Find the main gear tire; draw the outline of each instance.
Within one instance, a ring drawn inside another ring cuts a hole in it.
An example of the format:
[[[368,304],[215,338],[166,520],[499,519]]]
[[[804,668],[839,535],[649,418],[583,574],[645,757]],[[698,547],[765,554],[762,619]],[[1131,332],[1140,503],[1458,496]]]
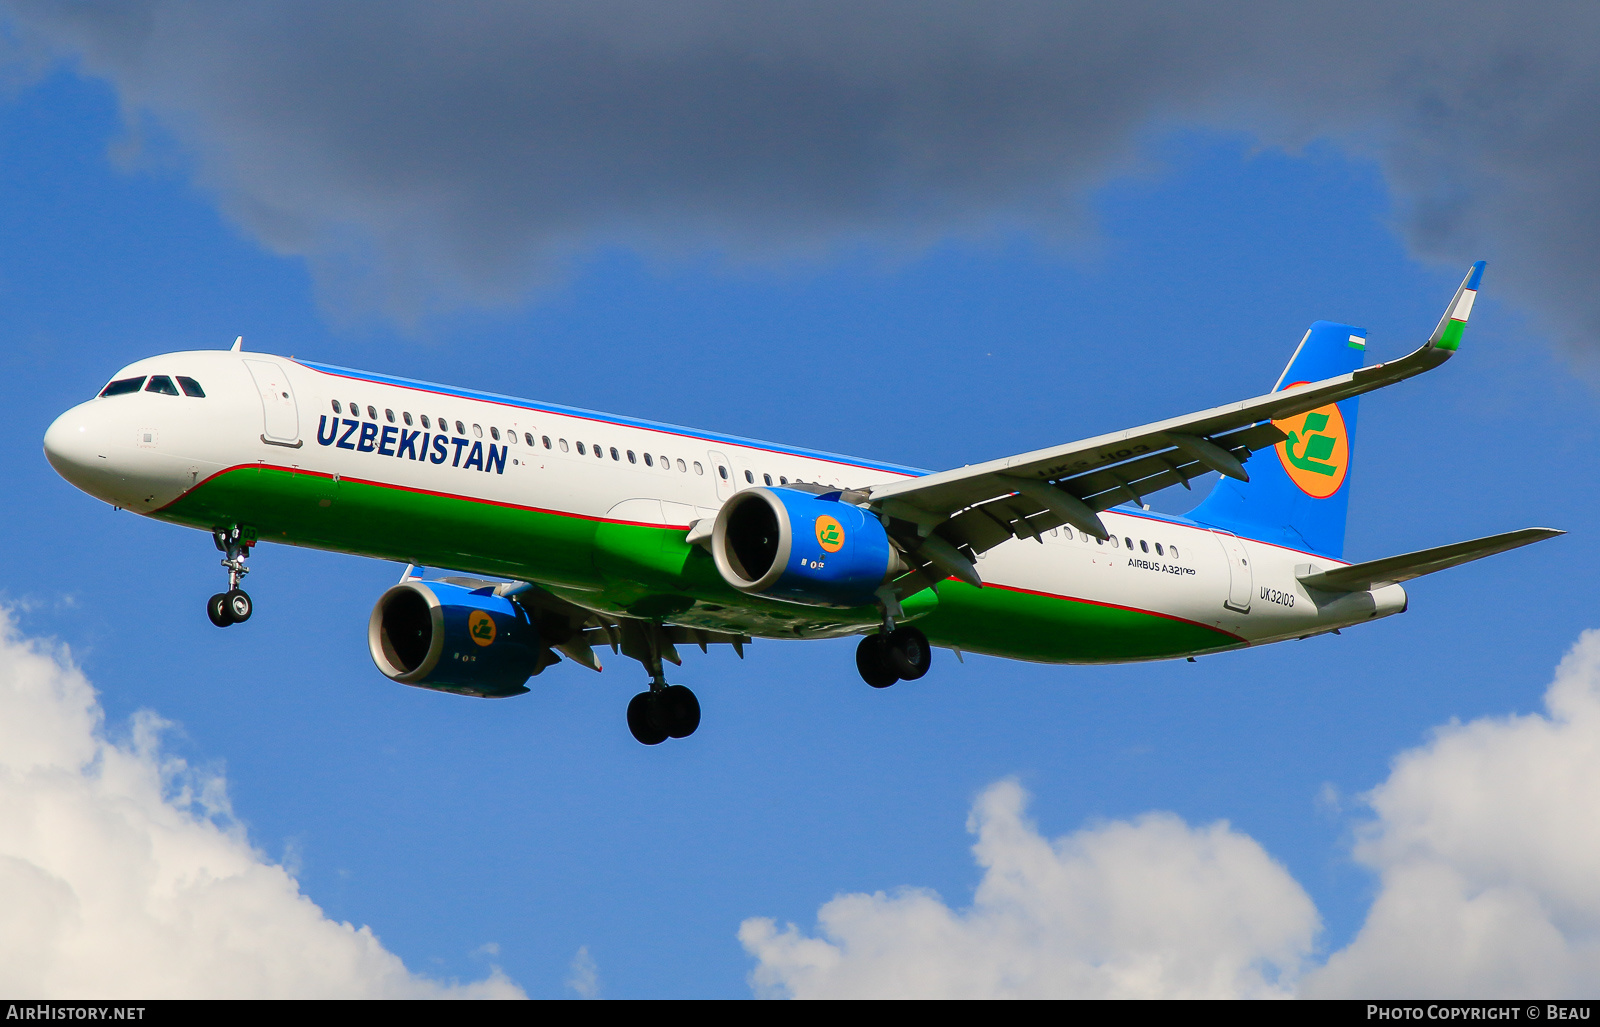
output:
[[[697,698],[690,688],[680,685],[670,685],[655,695],[655,714],[658,722],[671,738],[684,738],[692,735],[699,725],[701,717],[701,709]]]
[[[888,637],[880,633],[863,636],[858,646],[856,656],[856,663],[858,671],[865,682],[875,688],[887,688],[900,680],[900,676],[890,661]]]
[[[926,674],[931,664],[931,648],[926,637],[918,628],[902,625],[887,636],[888,663],[900,678],[906,680],[917,680]]]
[[[630,731],[638,742],[647,745],[657,745],[669,738],[668,732],[659,722],[656,711],[656,697],[654,693],[647,691],[635,695],[627,707],[627,721]]]

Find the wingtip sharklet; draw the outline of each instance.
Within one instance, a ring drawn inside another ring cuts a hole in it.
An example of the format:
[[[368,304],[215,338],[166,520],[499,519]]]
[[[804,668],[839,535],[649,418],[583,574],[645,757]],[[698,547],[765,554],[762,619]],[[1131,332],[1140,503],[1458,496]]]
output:
[[[1480,260],[1472,265],[1452,299],[1443,316],[1428,341],[1428,348],[1442,352],[1442,357],[1447,357],[1458,348],[1480,284],[1486,261]]]

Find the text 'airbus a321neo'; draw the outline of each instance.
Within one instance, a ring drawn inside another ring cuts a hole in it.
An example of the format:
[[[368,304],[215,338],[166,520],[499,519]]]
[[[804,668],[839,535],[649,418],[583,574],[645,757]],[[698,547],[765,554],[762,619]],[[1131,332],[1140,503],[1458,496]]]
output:
[[[1439,366],[1457,350],[1483,271],[1482,261],[1471,269],[1427,343],[1398,360],[1363,367],[1366,332],[1350,325],[1316,321],[1270,394],[1125,431],[937,473],[269,355],[230,350],[169,353],[125,366],[97,397],[62,414],[43,440],[49,461],[67,481],[115,506],[213,533],[230,585],[210,600],[209,616],[220,627],[249,619],[252,602],[239,585],[251,547],[264,540],[411,563],[399,582],[378,599],[367,626],[371,658],[391,680],[482,698],[514,695],[562,657],[598,671],[597,645],[642,662],[651,682],[627,707],[631,733],[646,745],[693,733],[701,716],[694,693],[663,676],[682,644],[742,646],[753,638],[809,639],[860,635],[856,663],[866,683],[879,688],[926,674],[932,646],[1032,661],[1081,664],[1180,658],[1328,632],[1404,611],[1403,581],[1561,533],[1537,527],[1351,566],[1342,559],[1358,396]],[[1211,471],[1221,472],[1218,487],[1185,517],[1146,512],[1144,497]],[[493,577],[421,577],[424,564]]]

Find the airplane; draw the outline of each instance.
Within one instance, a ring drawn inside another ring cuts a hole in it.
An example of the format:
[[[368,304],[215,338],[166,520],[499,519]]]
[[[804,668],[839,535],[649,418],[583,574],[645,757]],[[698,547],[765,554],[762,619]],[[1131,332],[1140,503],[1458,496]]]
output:
[[[650,682],[626,707],[631,734],[647,746],[694,733],[702,715],[692,690],[666,681],[663,663],[681,664],[680,645],[742,647],[753,640],[860,637],[855,656],[860,677],[877,689],[924,676],[935,648],[1047,663],[1095,664],[1187,658],[1332,632],[1405,611],[1407,580],[1562,534],[1536,527],[1353,565],[1342,559],[1359,396],[1439,367],[1457,351],[1486,265],[1474,263],[1427,342],[1404,357],[1364,367],[1366,330],[1322,320],[1309,327],[1270,393],[1137,428],[936,472],[244,350],[184,351],[142,359],[122,368],[94,398],[61,414],[43,437],[47,460],[72,485],[118,508],[212,533],[229,585],[208,600],[208,617],[220,628],[248,621],[254,605],[240,586],[253,547],[267,541],[407,563],[402,579],[378,598],[366,628],[371,659],[388,679],[422,688],[494,699],[528,692],[527,681],[565,659],[598,672],[603,647],[642,663]],[[1147,495],[1218,471],[1217,486],[1185,516],[1150,512]],[[465,574],[425,578],[421,567],[452,568]]]

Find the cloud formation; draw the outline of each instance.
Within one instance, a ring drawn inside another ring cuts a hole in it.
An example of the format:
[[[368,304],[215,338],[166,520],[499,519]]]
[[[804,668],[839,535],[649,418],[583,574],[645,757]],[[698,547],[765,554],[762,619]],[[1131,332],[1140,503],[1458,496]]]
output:
[[[1585,632],[1558,669],[1542,714],[1486,718],[1439,728],[1427,743],[1398,757],[1389,778],[1366,796],[1374,818],[1360,829],[1355,856],[1378,876],[1379,889],[1358,937],[1319,966],[1309,960],[1319,919],[1303,889],[1256,842],[1221,823],[1194,829],[1170,814],[1149,814],[1048,841],[1022,815],[1025,796],[1015,781],[995,784],[979,798],[968,821],[982,878],[970,907],[955,910],[926,889],[838,896],[820,908],[816,935],[760,917],[744,921],[738,936],[757,963],[750,980],[757,993],[803,997],[1221,996],[1404,997],[1594,997],[1600,990],[1600,822],[1592,812],[1600,806],[1600,630]]]
[[[134,135],[157,123],[193,153],[198,177],[231,216],[275,251],[306,256],[334,303],[414,315],[430,306],[515,299],[595,248],[618,244],[662,256],[713,250],[737,259],[778,260],[861,242],[896,250],[1018,226],[1049,235],[1071,229],[1082,193],[1128,165],[1151,127],[1185,124],[1249,130],[1273,145],[1328,137],[1381,165],[1397,196],[1402,229],[1419,254],[1456,264],[1481,255],[1497,260],[1497,280],[1566,339],[1600,345],[1600,306],[1587,271],[1600,259],[1600,181],[1592,173],[1600,147],[1600,67],[1590,58],[1600,10],[1580,0],[1543,4],[1537,19],[1503,3],[1423,1],[1410,4],[1104,4],[1042,2],[689,0],[667,6],[636,0],[586,0],[528,5],[469,0],[445,6],[413,0],[384,4],[299,0],[263,5],[171,0],[2,0],[28,39],[114,85]]]
[[[1309,951],[1319,921],[1309,896],[1256,842],[1220,823],[1196,830],[1167,813],[1087,829],[1052,843],[1023,817],[1025,795],[1015,780],[992,785],[975,803],[968,826],[978,837],[973,850],[984,873],[971,907],[957,912],[928,890],[837,896],[817,915],[822,938],[807,937],[791,924],[780,932],[771,919],[753,918],[743,922],[738,937],[759,963],[751,978],[758,994],[811,998],[1286,997]]]
[[[467,985],[443,984],[413,975],[367,928],[328,920],[284,868],[265,860],[231,819],[224,779],[200,774],[160,749],[161,720],[148,712],[135,716],[127,743],[108,741],[94,690],[66,653],[20,637],[9,613],[0,608],[0,992],[44,998],[275,997],[521,997],[523,992],[496,969],[487,979]]]

